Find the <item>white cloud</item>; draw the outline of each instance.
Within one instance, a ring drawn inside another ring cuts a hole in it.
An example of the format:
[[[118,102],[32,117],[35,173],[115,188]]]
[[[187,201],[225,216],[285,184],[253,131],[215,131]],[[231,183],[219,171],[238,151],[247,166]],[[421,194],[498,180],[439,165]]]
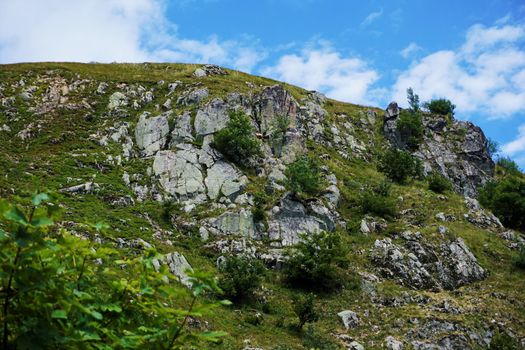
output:
[[[322,91],[332,98],[344,101],[367,104],[371,103],[371,98],[382,91],[370,91],[370,86],[379,78],[379,74],[374,70],[368,67],[365,61],[355,57],[343,57],[340,53],[325,45],[324,47],[316,48],[310,47],[305,49],[299,54],[290,54],[282,56],[275,66],[263,69],[262,73],[278,79],[308,89]]]
[[[0,62],[5,63],[32,61],[75,61],[86,62],[90,61],[109,62],[114,61],[125,62],[162,61],[166,60],[201,63],[214,63],[248,71],[264,57],[264,52],[255,48],[250,42],[234,41],[221,41],[212,35],[208,40],[202,41],[180,38],[177,34],[177,27],[165,17],[165,0],[20,0],[1,0],[0,5]]]
[[[519,127],[518,131],[518,135],[516,139],[508,143],[504,144],[501,148],[503,153],[510,156],[514,155],[521,152],[525,152],[525,124],[524,124]]]
[[[402,57],[406,59],[407,58],[411,56],[413,54],[423,49],[420,46],[413,42],[412,42],[399,52]]]
[[[458,112],[475,112],[491,119],[506,118],[525,110],[525,50],[523,44],[525,40],[525,25],[510,25],[487,27],[480,25],[474,25],[468,30],[464,44],[457,51],[443,50],[428,55],[415,62],[405,71],[399,75],[393,89],[393,99],[403,104],[406,99],[406,89],[411,86],[420,96],[422,100],[426,100],[438,97],[445,97],[451,99],[457,106]]]
[[[380,10],[375,12],[371,12],[361,23],[361,26],[367,26],[371,24],[383,15],[383,9]]]

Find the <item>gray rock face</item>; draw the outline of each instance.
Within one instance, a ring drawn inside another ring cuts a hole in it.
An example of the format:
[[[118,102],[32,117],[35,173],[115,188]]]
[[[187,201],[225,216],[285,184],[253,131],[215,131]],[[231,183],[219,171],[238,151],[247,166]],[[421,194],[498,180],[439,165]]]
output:
[[[184,149],[180,149],[176,151],[167,150],[158,152],[154,158],[153,167],[153,173],[158,177],[161,187],[181,202],[201,203],[206,200],[206,189],[202,172],[202,167],[198,160],[198,150],[188,145]]]
[[[256,101],[255,112],[256,118],[260,126],[260,131],[264,134],[268,133],[276,122],[278,116],[288,116],[290,120],[290,127],[295,127],[296,120],[295,119],[298,107],[297,103],[290,93],[284,89],[281,85],[275,85],[264,89],[261,94],[257,96]]]
[[[484,210],[476,199],[468,197],[465,198],[465,203],[469,210],[468,214],[465,214],[465,218],[470,222],[480,228],[485,229],[497,231],[504,229],[504,227],[498,218],[493,214],[489,211]]]
[[[153,155],[164,147],[166,143],[166,138],[169,132],[168,117],[171,113],[170,112],[154,117],[148,118],[149,113],[146,112],[141,115],[135,129],[135,137],[137,146],[141,151],[141,155],[146,156],[151,156]]]
[[[228,72],[222,68],[216,65],[214,65],[208,64],[196,69],[193,74],[196,77],[203,77],[217,75],[228,75]]]
[[[387,221],[381,218],[375,218],[368,216],[364,216],[366,217],[362,219],[360,226],[360,231],[365,235],[382,232],[382,231],[386,230],[387,226]]]
[[[192,133],[193,129],[191,122],[191,112],[186,112],[181,115],[175,118],[174,128],[170,135],[170,147],[173,147],[179,144],[184,143],[190,143],[194,141],[194,138]]]
[[[211,134],[225,127],[229,119],[228,111],[228,107],[226,103],[220,99],[213,99],[212,101],[202,108],[198,110],[196,115],[195,122],[195,128],[197,135],[202,135],[200,136]]]
[[[209,93],[207,88],[203,88],[201,89],[185,91],[177,100],[177,104],[184,106],[191,106],[199,103],[203,100],[208,97]]]
[[[345,311],[342,311],[337,314],[341,319],[346,329],[354,328],[358,326],[359,324],[359,318],[358,318],[356,313],[352,311],[348,310],[343,310]]]
[[[397,340],[393,337],[392,336],[388,336],[385,340],[386,348],[389,350],[403,350],[404,347],[402,342]]]
[[[390,238],[376,241],[372,250],[372,261],[377,266],[385,277],[394,279],[407,286],[416,289],[445,289],[450,290],[485,278],[485,272],[461,238],[449,242],[437,247],[430,244],[420,242],[422,236],[407,232],[403,234],[405,245],[394,244]]]
[[[412,154],[422,160],[425,175],[434,170],[440,173],[452,182],[455,190],[467,196],[475,196],[478,188],[492,178],[494,170],[494,164],[488,150],[488,141],[481,129],[470,122],[456,121],[449,121],[443,116],[423,114],[422,119],[423,125],[427,131],[418,150]],[[385,113],[383,130],[386,137],[392,145],[398,148],[406,148],[406,140],[402,140],[397,130],[399,111],[396,103],[391,103]]]
[[[282,246],[288,246],[298,243],[300,238],[301,233],[309,234],[321,231],[334,231],[335,227],[335,222],[331,212],[328,209],[317,202],[311,203],[307,206],[295,200],[288,194],[280,201],[280,205],[271,210],[268,220],[268,235],[271,240],[280,241]]]
[[[222,161],[217,161],[208,169],[205,183],[208,190],[208,197],[213,200],[217,199],[221,195],[228,197],[234,200],[236,196],[242,192],[248,182],[247,176],[243,176],[241,172],[228,162]]]
[[[226,212],[215,218],[205,220],[204,224],[210,232],[216,235],[239,235],[252,238],[255,238],[255,227],[251,211],[246,209],[242,209],[237,212]]]

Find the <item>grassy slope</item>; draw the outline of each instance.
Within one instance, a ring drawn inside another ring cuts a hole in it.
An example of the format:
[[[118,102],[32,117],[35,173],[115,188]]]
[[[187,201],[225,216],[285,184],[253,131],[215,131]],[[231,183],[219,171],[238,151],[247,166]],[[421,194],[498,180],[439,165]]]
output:
[[[54,113],[37,117],[27,110],[25,103],[18,96],[16,104],[21,119],[9,123],[12,132],[0,132],[0,197],[24,196],[36,190],[54,191],[67,185],[67,177],[83,180],[73,184],[87,181],[96,175],[96,182],[103,186],[100,195],[61,196],[60,200],[66,208],[65,220],[84,222],[106,221],[112,225],[107,235],[118,237],[141,237],[151,242],[153,230],[142,214],[146,213],[164,229],[173,230],[162,218],[164,208],[156,202],[144,202],[128,207],[114,208],[101,199],[105,196],[121,196],[132,192],[120,180],[124,171],[131,173],[144,163],[133,161],[99,171],[96,167],[105,162],[105,155],[101,153],[102,148],[89,139],[89,135],[116,122],[103,116],[113,83],[139,83],[146,87],[156,86],[158,81],[194,83],[192,73],[197,65],[163,64],[116,64],[37,63],[0,66],[0,82],[10,85],[24,76],[28,82],[49,70],[59,71],[61,76],[72,79],[85,78],[95,80],[87,92],[75,92],[70,95],[70,101],[79,101],[89,94],[89,102],[97,101],[92,119],[85,119],[85,111],[70,111],[58,110]],[[336,313],[344,309],[351,309],[362,315],[367,309],[371,316],[361,318],[364,325],[348,333],[365,344],[372,340],[375,345],[366,348],[377,348],[388,334],[401,338],[413,325],[406,321],[410,318],[434,316],[441,319],[462,321],[467,325],[478,326],[481,319],[489,320],[493,318],[509,323],[524,337],[525,299],[522,292],[525,288],[524,272],[512,270],[510,261],[512,253],[494,234],[476,228],[462,219],[466,211],[461,197],[451,193],[447,194],[449,200],[443,201],[426,189],[424,183],[415,182],[406,186],[394,186],[395,197],[404,196],[399,209],[413,208],[420,211],[426,225],[416,229],[432,239],[436,236],[435,214],[440,211],[453,214],[460,219],[456,222],[447,224],[452,234],[463,238],[481,263],[491,273],[486,280],[451,292],[421,292],[437,300],[448,299],[468,312],[457,315],[426,311],[414,304],[394,308],[380,307],[371,303],[367,296],[357,290],[348,288],[337,294],[318,296],[322,316],[316,327],[326,333],[344,332]],[[300,334],[287,326],[295,322],[291,306],[291,294],[298,292],[282,286],[279,273],[270,270],[263,285],[269,289],[270,313],[264,315],[263,324],[255,325],[247,322],[257,306],[225,308],[208,320],[213,328],[225,330],[231,334],[219,348],[241,348],[244,339],[251,339],[251,344],[269,348],[278,344],[286,344],[294,348],[301,348]],[[332,150],[310,144],[310,151],[316,154],[330,154],[330,159],[324,161],[343,183],[341,213],[346,220],[356,222],[361,215],[354,205],[360,187],[379,183],[384,176],[376,170],[374,164],[357,160],[349,161],[343,159]],[[246,92],[250,89],[246,82],[259,86],[274,85],[275,81],[230,70],[229,76],[216,76],[199,80],[210,90],[210,96],[223,96],[233,91]],[[201,248],[198,240],[179,234],[171,238],[176,247],[160,246],[161,251],[178,250],[184,253],[192,265],[206,270],[215,270],[214,258]],[[366,237],[339,227],[346,244],[351,247],[349,255],[353,271],[371,269],[367,254],[377,236]],[[344,113],[355,119],[368,108],[330,100],[327,106],[331,119],[337,113]],[[43,128],[39,135],[25,142],[13,136],[36,118],[43,118]],[[379,284],[378,290],[381,295],[397,295],[406,289],[387,281]],[[110,90],[103,97],[92,94],[99,81],[110,82]],[[284,84],[297,100],[307,95],[303,89]],[[378,120],[376,134],[369,136],[378,147],[383,144]],[[0,107],[0,126],[6,122],[5,108]],[[396,328],[394,321],[399,318],[405,320],[404,324]],[[490,295],[496,291],[506,298],[496,298]],[[153,103],[163,104],[165,98],[158,98]],[[111,150],[116,155],[120,150],[114,146]],[[140,112],[132,113],[135,122]],[[406,226],[401,221],[390,225]],[[4,94],[10,97],[10,91],[5,90]]]

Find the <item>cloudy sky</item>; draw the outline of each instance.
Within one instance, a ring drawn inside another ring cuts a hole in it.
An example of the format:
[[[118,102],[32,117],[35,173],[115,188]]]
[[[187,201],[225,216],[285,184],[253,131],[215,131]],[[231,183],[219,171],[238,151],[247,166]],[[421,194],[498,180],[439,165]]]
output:
[[[502,154],[510,156],[525,169],[525,2],[521,0],[445,0],[437,1],[403,0],[377,1],[337,0],[0,0],[0,63],[35,61],[126,62],[160,61],[169,62],[213,63],[259,75],[268,76],[307,88],[321,91],[334,98],[350,102],[384,107],[393,99],[406,106],[406,87],[412,87],[422,100],[438,97],[448,97],[457,105],[456,118],[472,121],[481,126],[488,136],[499,143]]]

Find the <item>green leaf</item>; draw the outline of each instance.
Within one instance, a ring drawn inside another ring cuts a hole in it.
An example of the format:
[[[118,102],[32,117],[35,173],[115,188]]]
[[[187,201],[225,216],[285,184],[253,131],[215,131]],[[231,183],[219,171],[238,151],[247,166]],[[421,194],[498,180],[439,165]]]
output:
[[[10,236],[9,235],[9,234],[3,230],[1,228],[0,230],[0,240],[4,239]]]
[[[41,227],[53,225],[54,223],[52,219],[47,217],[39,217],[41,218],[36,218],[31,221],[31,225],[35,227]]]
[[[32,200],[32,204],[36,206],[38,206],[43,202],[49,201],[50,199],[50,197],[45,193],[40,193],[33,196]]]
[[[13,206],[3,214],[4,218],[5,218],[10,221],[18,223],[25,226],[28,225],[28,221],[24,213],[17,207]]]
[[[102,314],[96,311],[92,310],[91,312],[91,316],[94,318],[98,320],[102,320],[103,318]]]
[[[51,317],[55,319],[67,319],[67,314],[65,310],[57,309],[52,312]]]

